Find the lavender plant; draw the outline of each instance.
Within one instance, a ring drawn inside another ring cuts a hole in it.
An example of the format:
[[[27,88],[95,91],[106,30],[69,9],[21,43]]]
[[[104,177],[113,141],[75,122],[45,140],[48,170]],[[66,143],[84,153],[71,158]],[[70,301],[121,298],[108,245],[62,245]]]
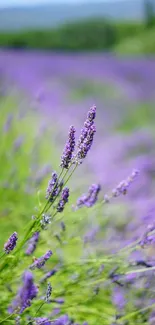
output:
[[[140,259],[133,263],[129,257],[134,253],[141,252],[146,245],[153,245],[154,225],[150,226],[142,238],[137,238],[129,244],[112,252],[98,250],[94,251],[94,247],[90,242],[90,249],[81,236],[74,235],[77,224],[73,223],[80,215],[84,220],[86,216],[81,208],[71,214],[68,232],[68,220],[65,215],[69,213],[69,204],[72,191],[66,186],[75,171],[84,160],[88,154],[93,142],[96,130],[95,126],[96,108],[94,105],[88,112],[87,117],[76,145],[75,138],[75,128],[71,126],[69,132],[68,139],[63,152],[60,165],[61,169],[59,173],[53,172],[46,191],[45,203],[39,202],[39,206],[26,228],[24,235],[14,232],[5,243],[0,256],[0,289],[3,293],[0,310],[0,324],[23,324],[66,325],[77,324],[90,325],[135,324],[141,322],[149,321],[150,316],[149,311],[153,312],[154,306],[153,296],[148,296],[148,306],[145,301],[137,307],[137,301],[146,291],[146,282],[143,287],[140,281],[152,281],[151,277],[146,274],[153,272],[154,266],[151,262]],[[128,188],[138,175],[138,171],[134,170],[129,178],[123,181],[108,195],[102,194],[100,184],[93,184],[89,189],[87,194],[78,199],[77,208],[87,207],[91,216],[91,211],[95,211],[97,217],[103,220],[104,216],[101,210],[106,202],[110,203],[112,198],[127,194]],[[137,295],[137,300],[132,301],[131,297]],[[38,257],[30,257],[34,252]],[[20,279],[23,273],[22,284]],[[55,237],[60,240],[56,242]],[[43,252],[43,247],[47,248]],[[46,296],[42,294],[46,291]]]

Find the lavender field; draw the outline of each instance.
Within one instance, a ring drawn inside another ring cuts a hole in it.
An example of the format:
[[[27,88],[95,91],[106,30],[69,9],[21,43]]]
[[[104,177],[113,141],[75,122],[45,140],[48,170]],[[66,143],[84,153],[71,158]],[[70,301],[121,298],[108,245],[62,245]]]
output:
[[[79,53],[69,54],[29,51],[0,50],[0,63],[1,149],[0,153],[1,165],[0,191],[1,195],[0,224],[1,228],[0,245],[0,289],[1,295],[0,324],[42,324],[67,325],[71,324],[96,325],[116,325],[155,324],[155,288],[154,284],[155,268],[154,250],[155,182],[155,57],[118,57],[111,54]]]

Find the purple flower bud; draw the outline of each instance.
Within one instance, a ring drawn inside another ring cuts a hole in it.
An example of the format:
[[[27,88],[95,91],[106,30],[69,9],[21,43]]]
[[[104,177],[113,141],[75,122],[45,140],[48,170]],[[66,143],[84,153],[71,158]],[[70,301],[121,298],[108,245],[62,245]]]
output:
[[[9,238],[7,242],[5,243],[4,248],[6,254],[8,254],[15,248],[18,237],[17,238],[17,234],[15,231]]]
[[[54,325],[67,325],[69,321],[69,319],[68,315],[63,315],[59,317],[60,318],[56,320]]]
[[[101,189],[101,186],[98,184],[92,184],[89,189],[88,192],[88,194],[85,194],[83,195],[77,200],[76,209],[80,208],[84,206],[91,207],[95,204],[98,198],[98,195]]]
[[[96,105],[92,106],[88,112],[87,117],[87,119],[91,122],[93,122],[96,116],[96,106],[94,106]]]
[[[155,230],[155,225],[149,225],[146,230],[141,239],[139,243],[142,248],[144,248],[146,246],[151,245],[155,243],[155,235],[150,233]]]
[[[61,158],[61,167],[67,169],[68,169],[70,163],[72,159],[73,154],[75,147],[75,133],[76,131],[73,125],[72,127],[71,125],[68,136],[68,140],[65,146],[62,157]]]
[[[86,121],[84,123],[84,128],[82,128],[80,137],[77,144],[78,149],[76,157],[76,161],[79,163],[82,163],[83,159],[85,158],[87,154],[90,149],[93,142],[94,135],[96,131],[94,120],[96,116],[96,106],[92,106],[88,112]]]
[[[115,189],[113,189],[112,193],[112,197],[117,197],[121,195],[121,194],[125,195],[126,194],[128,189],[131,184],[135,179],[138,176],[139,172],[138,170],[133,170],[132,174],[125,180],[121,181]]]
[[[51,295],[52,291],[52,287],[50,283],[48,281],[47,288],[45,299],[46,302],[49,302],[49,299]]]
[[[57,269],[54,269],[50,271],[44,275],[44,276],[40,281],[40,282],[44,282],[45,281],[52,276],[55,275],[56,271],[57,273]]]
[[[116,287],[115,287],[113,291],[113,295],[112,299],[115,306],[120,310],[121,310],[125,307],[126,301],[125,297],[125,293],[123,289],[124,288]]]
[[[56,298],[58,299],[53,299],[50,301],[58,304],[63,304],[64,303],[64,299],[62,298]]]
[[[47,253],[38,259],[36,259],[32,265],[31,264],[30,269],[34,269],[37,268],[39,269],[43,267],[48,259],[51,257],[52,253],[52,251],[50,250],[48,251],[47,252]]]
[[[35,321],[35,325],[51,325],[52,323],[48,318],[44,317],[38,317],[40,318],[35,318],[34,321]]]
[[[39,238],[40,233],[39,232],[35,232],[31,238],[28,242],[28,246],[26,251],[26,255],[30,255],[35,251]]]
[[[64,209],[65,204],[68,202],[69,194],[69,187],[68,189],[67,187],[63,189],[61,194],[61,198],[59,202],[58,201],[57,210],[58,212],[62,212]]]
[[[78,163],[82,163],[83,159],[87,156],[87,154],[91,147],[93,142],[94,135],[96,131],[95,125],[93,123],[88,130],[87,133],[87,134],[85,138],[81,144],[79,144],[79,148],[77,154],[77,159]]]
[[[26,270],[23,276],[23,286],[20,288],[18,293],[15,299],[12,304],[9,308],[9,313],[13,313],[15,311],[19,308],[19,313],[22,313],[25,309],[31,305],[31,300],[32,300],[37,296],[38,290],[33,281],[33,276],[31,272]]]
[[[58,192],[58,185],[57,183],[58,177],[56,172],[53,172],[52,175],[52,177],[48,184],[48,186],[46,192],[46,199],[50,200],[50,202],[53,202],[54,198],[57,196]]]

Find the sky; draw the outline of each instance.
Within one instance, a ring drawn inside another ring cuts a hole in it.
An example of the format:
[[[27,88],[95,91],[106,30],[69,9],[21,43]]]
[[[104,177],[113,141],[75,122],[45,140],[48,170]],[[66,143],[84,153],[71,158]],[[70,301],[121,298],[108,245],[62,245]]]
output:
[[[21,5],[20,6],[41,4],[49,3],[53,4],[54,3],[70,3],[70,4],[86,2],[88,3],[91,2],[95,2],[95,0],[0,0],[0,7],[5,7],[3,8],[17,6]],[[116,0],[98,0],[103,2],[112,1],[118,1]]]

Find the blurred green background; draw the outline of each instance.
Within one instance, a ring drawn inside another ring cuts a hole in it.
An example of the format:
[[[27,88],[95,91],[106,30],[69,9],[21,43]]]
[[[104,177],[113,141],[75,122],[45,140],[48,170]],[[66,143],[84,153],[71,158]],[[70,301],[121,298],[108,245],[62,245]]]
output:
[[[27,2],[24,7],[24,2],[19,2],[16,0],[12,6],[2,1],[0,9],[0,47],[19,49],[37,49],[75,51],[114,51],[114,53],[127,54],[153,54],[155,51],[155,4],[154,0],[130,0],[74,1],[69,0],[65,3],[53,2],[49,1],[49,3],[43,2],[39,5]]]

